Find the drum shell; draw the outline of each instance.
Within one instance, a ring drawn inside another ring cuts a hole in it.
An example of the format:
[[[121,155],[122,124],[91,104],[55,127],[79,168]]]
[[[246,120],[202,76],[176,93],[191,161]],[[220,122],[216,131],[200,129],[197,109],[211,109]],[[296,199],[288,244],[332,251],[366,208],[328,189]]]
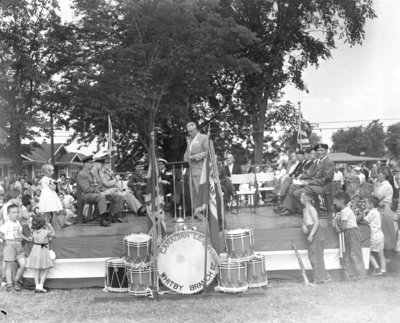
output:
[[[185,230],[173,233],[165,238],[158,249],[156,258],[157,264],[157,270],[158,276],[164,286],[177,293],[182,294],[194,294],[203,290],[204,284],[204,234],[195,230]],[[216,276],[218,269],[218,257],[215,251],[209,242],[207,245],[207,263],[206,286],[210,285]]]
[[[247,278],[247,266],[246,262],[233,262],[227,261],[220,263],[219,267],[218,286],[216,290],[228,293],[236,293],[243,292],[247,291],[248,287]]]
[[[123,259],[117,258],[110,258],[105,261],[106,274],[105,277],[105,290],[112,292],[128,292],[128,282],[126,274],[126,270],[125,265]]]
[[[124,237],[123,242],[123,253],[126,265],[133,267],[141,267],[143,268],[149,266],[151,259],[151,254],[152,248],[151,237],[147,235],[143,234],[144,237],[148,236],[148,241],[129,241],[128,238],[129,236]],[[142,236],[139,234],[137,235],[133,235],[132,234],[133,238]]]
[[[225,231],[225,241],[227,254],[229,258],[233,261],[241,262],[250,260],[253,256],[255,248],[254,245],[254,235],[252,229],[235,229],[237,230]]]
[[[267,277],[266,265],[265,260],[265,256],[261,255],[255,255],[255,257],[249,261],[247,263],[247,280],[249,288],[266,286],[268,282]]]
[[[127,273],[129,288],[129,294],[133,296],[148,296],[152,294],[153,279],[154,271],[154,267],[150,266],[143,268],[134,268],[127,265]]]

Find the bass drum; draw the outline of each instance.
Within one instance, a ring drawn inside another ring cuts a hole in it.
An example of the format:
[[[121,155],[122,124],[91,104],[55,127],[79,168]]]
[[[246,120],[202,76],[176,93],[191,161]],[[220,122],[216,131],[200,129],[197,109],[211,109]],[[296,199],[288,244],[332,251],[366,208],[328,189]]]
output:
[[[191,230],[179,231],[172,234],[165,239],[158,249],[156,258],[157,264],[157,270],[158,276],[164,286],[177,293],[184,294],[193,294],[203,290],[204,276],[204,260],[205,250],[204,241],[205,243],[204,235],[200,232]],[[209,243],[207,249],[206,281],[207,287],[214,279],[218,271],[218,255]]]

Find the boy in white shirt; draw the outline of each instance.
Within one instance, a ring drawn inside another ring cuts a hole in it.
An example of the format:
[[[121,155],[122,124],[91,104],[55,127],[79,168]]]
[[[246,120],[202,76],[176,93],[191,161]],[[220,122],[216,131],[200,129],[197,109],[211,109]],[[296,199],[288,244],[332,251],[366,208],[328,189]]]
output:
[[[6,263],[6,269],[7,291],[11,291],[13,288],[17,291],[21,290],[19,281],[25,269],[26,264],[25,253],[21,241],[24,240],[31,241],[31,238],[25,237],[22,233],[22,227],[17,219],[19,213],[18,206],[12,204],[7,207],[8,220],[0,227],[0,237],[4,242],[3,256]],[[13,282],[12,275],[13,264],[16,260],[19,265],[19,269],[17,271]]]

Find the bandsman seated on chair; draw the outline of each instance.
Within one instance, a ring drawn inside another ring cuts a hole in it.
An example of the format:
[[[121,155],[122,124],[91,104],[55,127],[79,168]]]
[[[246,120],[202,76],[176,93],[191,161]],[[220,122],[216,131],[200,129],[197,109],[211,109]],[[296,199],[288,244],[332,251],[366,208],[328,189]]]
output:
[[[314,149],[317,153],[318,159],[312,168],[309,173],[310,177],[309,179],[305,179],[294,181],[290,186],[282,205],[282,211],[278,212],[282,215],[289,215],[299,213],[302,209],[300,198],[302,192],[305,191],[311,192],[318,195],[331,192],[331,185],[334,173],[334,163],[327,155],[328,149],[328,145],[324,144],[319,144],[314,147]]]
[[[84,168],[77,174],[77,184],[81,188],[82,194],[82,198],[85,203],[96,203],[99,211],[100,217],[100,226],[109,226],[108,217],[114,217],[122,210],[123,202],[123,198],[117,195],[111,195],[107,196],[104,192],[101,192],[98,182],[93,175],[91,171],[92,170],[94,161],[92,156],[83,159]],[[107,200],[111,202],[109,208],[109,212],[107,212]]]
[[[144,212],[143,206],[130,191],[125,191],[118,187],[117,184],[119,179],[116,177],[119,175],[114,175],[112,171],[109,166],[110,165],[105,158],[97,159],[94,167],[97,170],[97,174],[93,174],[98,180],[101,185],[101,189],[107,194],[117,194],[121,196],[125,202],[127,207],[129,210],[141,215],[141,212]],[[115,219],[120,222],[123,220]],[[97,163],[101,164],[101,168],[98,164]]]

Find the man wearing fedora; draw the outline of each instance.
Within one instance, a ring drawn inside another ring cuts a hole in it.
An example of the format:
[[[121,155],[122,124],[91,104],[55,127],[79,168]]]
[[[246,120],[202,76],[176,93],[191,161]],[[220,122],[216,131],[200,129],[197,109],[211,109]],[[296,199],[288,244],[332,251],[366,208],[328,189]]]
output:
[[[123,198],[117,195],[114,195],[107,197],[106,194],[100,191],[99,184],[93,175],[91,171],[93,167],[93,156],[90,156],[82,160],[84,166],[82,170],[78,173],[77,178],[77,184],[80,188],[82,193],[82,198],[85,203],[97,203],[98,210],[100,215],[100,226],[109,226],[110,224],[107,219],[116,215],[122,210],[123,202]],[[112,201],[109,207],[109,212],[107,212],[107,207],[106,200]]]
[[[332,180],[334,175],[334,163],[327,155],[328,149],[328,145],[324,144],[318,144],[313,148],[317,153],[318,158],[315,163],[314,166],[309,169],[309,176],[307,179],[303,179],[294,184],[292,184],[282,204],[282,208],[281,215],[291,215],[302,209],[300,198],[302,192],[307,191],[319,195],[326,193],[330,193]],[[331,205],[327,206],[331,208]]]

